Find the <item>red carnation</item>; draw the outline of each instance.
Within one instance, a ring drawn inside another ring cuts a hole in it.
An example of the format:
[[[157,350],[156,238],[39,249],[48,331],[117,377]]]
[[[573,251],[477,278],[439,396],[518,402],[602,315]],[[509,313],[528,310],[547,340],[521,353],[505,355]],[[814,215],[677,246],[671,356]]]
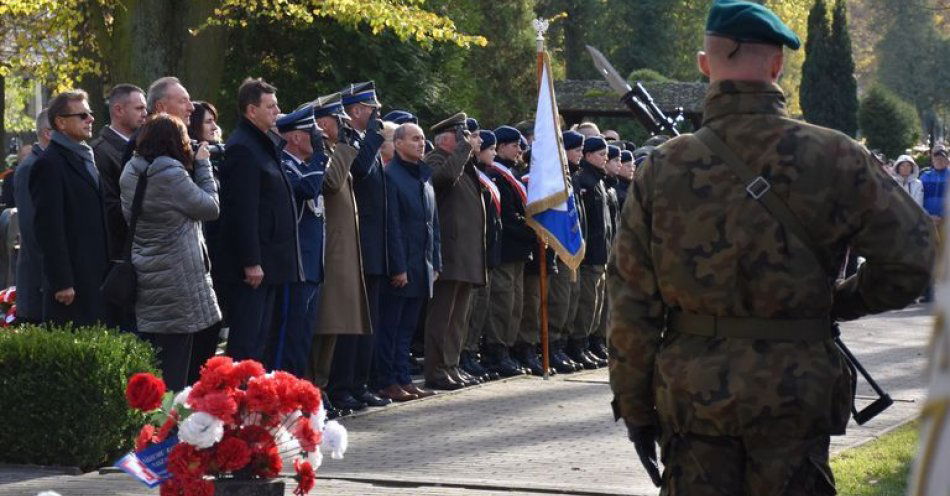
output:
[[[294,461],[294,468],[296,472],[296,478],[298,485],[292,494],[302,496],[310,492],[315,485],[315,472],[312,466],[308,461],[303,461],[299,459]]]
[[[273,443],[274,441],[273,435],[267,430],[259,426],[253,425],[242,427],[242,429],[235,435],[252,445],[252,449],[258,449],[253,445],[263,444],[268,442]]]
[[[182,480],[176,477],[172,477],[162,482],[160,489],[160,496],[182,496],[184,489],[182,484]]]
[[[166,419],[162,426],[160,428],[156,437],[156,442],[161,442],[165,440],[168,436],[171,430],[177,426],[178,416],[177,410],[173,410]]]
[[[214,460],[220,470],[224,472],[232,472],[240,469],[244,467],[249,463],[251,456],[251,451],[246,442],[235,436],[227,436],[215,447],[214,456]]]
[[[242,384],[254,377],[259,377],[265,375],[265,369],[259,362],[252,360],[244,360],[235,364],[233,368],[230,372],[232,382],[236,385]]]
[[[279,399],[274,383],[270,380],[262,377],[260,378],[254,378],[249,381],[245,396],[247,407],[250,411],[257,412],[267,415],[274,415],[280,410]]]
[[[207,394],[195,399],[191,404],[192,410],[205,412],[214,416],[227,423],[233,422],[233,416],[237,411],[237,405],[233,398],[225,391],[216,391]]]
[[[292,428],[291,433],[298,441],[303,451],[310,452],[314,452],[321,441],[322,434],[313,429],[309,418],[301,416],[295,423]]]
[[[191,478],[183,480],[184,492],[185,496],[214,496],[214,486],[212,481],[201,478]]]
[[[279,451],[276,445],[271,445],[267,450],[264,458],[265,464],[259,472],[259,476],[266,478],[274,478],[278,476],[283,465],[283,461],[279,453]]]
[[[193,446],[186,443],[179,443],[174,446],[169,454],[167,467],[171,474],[177,477],[188,478],[200,477],[205,473],[207,462],[207,455],[206,455]]]
[[[238,384],[232,380],[231,373],[233,366],[233,360],[229,357],[223,355],[219,355],[211,358],[202,366],[200,374],[200,381],[205,388],[209,389],[219,389],[225,387],[234,387]]]
[[[149,423],[143,426],[138,435],[135,442],[135,451],[143,451],[150,443],[156,442],[155,437],[155,427]]]
[[[292,412],[300,407],[295,388],[298,381],[296,377],[286,372],[280,371],[276,371],[270,379],[279,398],[279,412],[284,414]]]
[[[294,390],[297,401],[300,405],[301,410],[307,413],[315,413],[319,410],[321,402],[320,390],[309,381],[300,379],[296,381]]]
[[[158,409],[162,403],[162,399],[166,391],[165,383],[160,379],[149,373],[137,373],[130,378],[127,385],[126,394],[127,401],[132,408],[144,411],[150,411]]]

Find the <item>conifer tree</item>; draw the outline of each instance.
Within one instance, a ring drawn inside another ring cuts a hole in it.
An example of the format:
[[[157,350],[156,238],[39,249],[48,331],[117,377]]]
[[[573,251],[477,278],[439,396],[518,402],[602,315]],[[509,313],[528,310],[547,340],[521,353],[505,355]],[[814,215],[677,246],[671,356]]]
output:
[[[824,126],[834,126],[835,94],[829,78],[829,74],[832,66],[829,47],[831,36],[825,0],[816,0],[809,13],[808,20],[808,31],[805,47],[805,59],[802,70],[802,78],[800,90],[800,102],[804,118],[811,123]]]
[[[857,117],[858,108],[857,83],[855,76],[855,65],[852,53],[851,40],[848,27],[846,2],[842,0],[836,0],[833,11],[831,33],[829,48],[829,58],[830,66],[826,76],[834,89],[833,96],[833,118],[831,127],[854,137],[858,128]]]

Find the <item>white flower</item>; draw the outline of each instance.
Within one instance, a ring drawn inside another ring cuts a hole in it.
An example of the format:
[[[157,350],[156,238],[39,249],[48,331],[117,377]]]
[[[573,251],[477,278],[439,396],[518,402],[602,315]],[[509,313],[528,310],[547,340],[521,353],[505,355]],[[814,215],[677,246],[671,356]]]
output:
[[[323,432],[326,422],[327,413],[325,408],[321,402],[320,408],[317,413],[310,416],[311,425],[313,429],[317,432]]]
[[[173,406],[178,405],[182,405],[189,409],[190,405],[187,402],[189,396],[192,389],[192,387],[188,386],[176,395],[173,401]]]
[[[342,459],[347,449],[348,439],[348,434],[345,428],[336,421],[328,421],[323,432],[323,437],[321,447],[329,450],[331,458],[336,459]]]
[[[224,422],[210,414],[203,412],[196,412],[192,414],[180,424],[178,436],[181,441],[192,445],[201,449],[208,448],[220,441],[223,435],[224,427]]]
[[[323,457],[319,447],[315,451],[308,453],[307,461],[309,461],[312,467],[315,469],[319,468],[322,464]]]

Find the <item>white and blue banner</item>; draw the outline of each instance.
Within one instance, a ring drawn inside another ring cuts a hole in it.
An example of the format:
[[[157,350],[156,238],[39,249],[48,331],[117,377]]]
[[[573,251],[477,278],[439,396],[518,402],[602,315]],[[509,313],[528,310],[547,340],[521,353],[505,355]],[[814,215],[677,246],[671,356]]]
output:
[[[530,163],[526,211],[527,222],[556,253],[561,260],[574,271],[584,258],[585,244],[581,231],[576,201],[569,175],[558,119],[558,110],[547,58],[545,54],[541,78]]]

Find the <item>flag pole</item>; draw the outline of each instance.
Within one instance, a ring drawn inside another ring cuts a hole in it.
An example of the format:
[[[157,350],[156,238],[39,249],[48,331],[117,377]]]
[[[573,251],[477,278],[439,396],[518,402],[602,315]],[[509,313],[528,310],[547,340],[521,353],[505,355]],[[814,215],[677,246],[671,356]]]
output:
[[[539,234],[537,237],[539,250],[539,282],[540,302],[539,309],[540,319],[541,348],[543,375],[544,380],[549,380],[550,360],[549,347],[548,310],[546,251],[546,244]],[[539,18],[532,22],[537,33],[536,43],[537,47],[537,90],[540,91],[544,66],[544,36],[550,22]]]

